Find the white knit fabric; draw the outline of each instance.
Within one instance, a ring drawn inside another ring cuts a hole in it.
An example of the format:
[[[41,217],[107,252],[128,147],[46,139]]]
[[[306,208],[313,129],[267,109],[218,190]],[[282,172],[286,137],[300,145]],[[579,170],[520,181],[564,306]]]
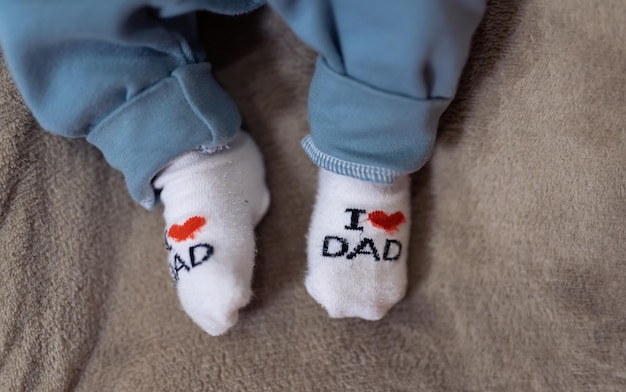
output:
[[[396,183],[388,185],[359,180],[320,169],[318,193],[311,221],[308,238],[308,271],[305,282],[309,294],[326,309],[331,318],[357,317],[369,320],[378,320],[405,295],[407,284],[407,268],[406,264],[410,224],[410,182],[408,176],[402,176]]]
[[[169,268],[176,285],[180,301],[185,311],[204,330],[213,336],[222,334],[237,322],[238,310],[249,302],[255,254],[255,244],[254,227],[263,216],[269,205],[269,193],[265,185],[263,161],[259,150],[249,135],[239,131],[234,139],[224,148],[213,153],[188,152],[171,163],[154,181],[154,187],[161,190],[160,196],[164,206],[164,216],[166,223],[165,238],[169,253]]]

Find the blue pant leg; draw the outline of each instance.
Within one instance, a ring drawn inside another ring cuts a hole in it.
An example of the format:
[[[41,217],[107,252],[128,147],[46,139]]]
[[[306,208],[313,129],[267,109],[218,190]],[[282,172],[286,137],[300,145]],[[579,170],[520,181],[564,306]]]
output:
[[[213,78],[196,38],[194,10],[204,9],[229,14],[245,12],[259,6],[258,2],[247,0],[79,0],[36,0],[24,1],[0,0],[0,43],[5,58],[24,100],[42,126],[49,131],[69,137],[84,137],[102,151],[108,162],[124,174],[131,196],[149,209],[157,199],[150,182],[157,172],[181,153],[202,146],[223,145],[240,128],[240,116],[234,103]]]
[[[268,0],[269,4],[278,11],[300,37],[320,53],[309,94],[309,118],[311,133],[303,142],[305,150],[314,163],[328,170],[362,179],[386,183],[394,181],[399,175],[413,172],[421,168],[431,155],[439,119],[454,96],[462,70],[468,56],[472,36],[485,10],[485,0]]]

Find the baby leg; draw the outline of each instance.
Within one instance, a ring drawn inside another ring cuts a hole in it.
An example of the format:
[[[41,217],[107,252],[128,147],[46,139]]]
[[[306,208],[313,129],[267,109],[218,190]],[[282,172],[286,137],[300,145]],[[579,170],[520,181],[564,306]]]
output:
[[[203,0],[150,2],[145,0],[83,1],[70,4],[34,0],[3,5],[0,14],[0,40],[4,55],[26,102],[38,120],[48,130],[68,137],[83,137],[100,149],[109,163],[124,174],[131,196],[148,209],[157,204],[159,192],[165,206],[166,242],[169,253],[169,266],[183,307],[204,330],[218,336],[236,322],[238,309],[248,303],[255,252],[253,228],[266,211],[269,201],[260,153],[251,138],[240,131],[241,120],[236,106],[212,77],[196,36],[195,15],[188,13],[208,4]],[[234,14],[248,11],[259,4],[225,1],[210,2],[217,12]]]
[[[334,317],[360,317],[366,319],[379,319],[404,296],[407,284],[406,263],[409,245],[410,211],[408,174],[420,169],[430,157],[434,144],[439,118],[455,94],[457,83],[469,52],[471,38],[485,8],[485,0],[401,0],[390,2],[359,0],[268,0],[270,4],[282,15],[298,35],[320,53],[309,95],[309,119],[312,133],[302,141],[306,153],[320,169],[318,193],[308,235],[308,272],[306,278],[307,291]]]

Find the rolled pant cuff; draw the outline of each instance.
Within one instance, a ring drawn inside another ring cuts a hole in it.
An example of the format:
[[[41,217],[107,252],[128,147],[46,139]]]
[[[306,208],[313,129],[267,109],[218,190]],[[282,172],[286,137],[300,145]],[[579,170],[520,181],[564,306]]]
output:
[[[315,165],[326,170],[342,175],[349,176],[357,179],[381,183],[390,184],[396,181],[403,173],[383,168],[346,161],[326,154],[319,150],[314,144],[310,135],[304,138],[301,144],[304,150],[307,155]]]
[[[144,91],[117,109],[101,122],[89,133],[87,140],[101,150],[109,164],[124,173],[128,189],[133,199],[150,210],[156,204],[157,198],[151,183],[153,179],[160,170],[181,154],[199,147],[207,148],[222,145],[232,138],[241,125],[241,119],[235,104],[212,77],[209,64],[204,63],[184,66],[173,71],[170,77],[164,79]]]
[[[392,182],[398,175],[415,172],[421,168],[431,156],[434,146],[439,118],[450,102],[452,98],[440,97],[417,98],[378,89],[331,69],[326,61],[320,57],[317,62],[309,96],[309,121],[311,129],[311,135],[303,141],[303,146],[314,163],[329,170],[367,180],[379,182]]]

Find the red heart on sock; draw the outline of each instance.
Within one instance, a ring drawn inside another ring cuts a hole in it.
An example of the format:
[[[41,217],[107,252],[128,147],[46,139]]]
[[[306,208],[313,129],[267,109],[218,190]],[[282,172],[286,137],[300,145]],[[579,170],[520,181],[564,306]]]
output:
[[[170,228],[168,232],[168,236],[172,239],[177,242],[181,242],[189,239],[193,239],[196,233],[205,225],[206,221],[205,217],[197,216],[193,216],[185,221],[182,225],[177,224],[173,224]]]
[[[389,215],[383,211],[378,210],[372,212],[368,214],[368,219],[374,227],[382,229],[391,234],[395,233],[398,229],[401,224],[406,223],[406,219],[403,213],[399,211]]]

